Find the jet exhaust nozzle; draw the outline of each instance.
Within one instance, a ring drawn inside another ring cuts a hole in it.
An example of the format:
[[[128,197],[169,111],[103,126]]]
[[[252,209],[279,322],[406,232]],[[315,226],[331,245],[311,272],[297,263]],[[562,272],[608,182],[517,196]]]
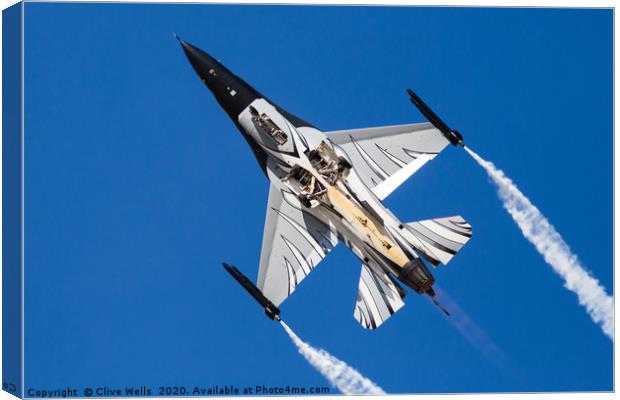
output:
[[[434,277],[420,258],[413,258],[407,263],[399,273],[398,279],[413,289],[419,294],[427,293],[429,296],[434,297],[434,293],[432,286],[435,282]]]
[[[410,100],[423,115],[449,140],[451,144],[455,145],[464,146],[464,141],[462,136],[459,132],[448,127],[438,115],[432,111],[428,105],[412,90],[408,88],[407,93],[409,94]]]
[[[264,309],[265,313],[270,319],[279,321],[281,320],[279,316],[280,312],[279,308],[274,305],[248,278],[235,267],[226,263],[223,263],[224,268],[230,273],[237,282],[241,284],[244,288]]]

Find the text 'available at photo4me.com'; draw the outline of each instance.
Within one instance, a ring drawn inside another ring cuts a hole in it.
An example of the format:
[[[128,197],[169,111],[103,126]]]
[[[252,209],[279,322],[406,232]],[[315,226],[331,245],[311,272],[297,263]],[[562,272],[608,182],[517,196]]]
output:
[[[216,385],[212,386],[160,386],[156,387],[140,386],[116,387],[101,386],[93,387],[37,388],[27,388],[25,397],[32,398],[57,398],[80,397],[129,397],[152,396],[220,396],[243,395],[305,395],[330,394],[330,388],[317,386],[271,386],[259,385],[249,386]]]

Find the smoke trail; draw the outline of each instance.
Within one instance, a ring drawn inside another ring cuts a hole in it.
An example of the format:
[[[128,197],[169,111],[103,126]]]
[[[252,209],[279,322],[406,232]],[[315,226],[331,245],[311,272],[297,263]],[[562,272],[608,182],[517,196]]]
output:
[[[577,294],[580,304],[585,307],[592,320],[601,326],[604,333],[614,340],[613,305],[613,298],[608,295],[600,283],[587,272],[557,231],[541,213],[503,172],[471,150],[465,146],[466,151],[483,167],[497,186],[499,196],[503,202],[504,207],[510,214],[523,233],[524,237],[533,244],[546,261],[565,281],[564,286]]]
[[[316,349],[304,342],[282,321],[279,321],[298,349],[299,353],[303,355],[309,363],[317,369],[330,383],[344,394],[385,395],[384,391],[370,380],[362,375],[356,370],[322,349]]]

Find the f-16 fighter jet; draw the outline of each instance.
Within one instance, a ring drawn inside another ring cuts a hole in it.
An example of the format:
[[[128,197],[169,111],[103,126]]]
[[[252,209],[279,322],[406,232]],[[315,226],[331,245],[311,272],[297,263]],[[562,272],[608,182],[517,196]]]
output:
[[[400,284],[408,286],[419,294],[427,294],[435,303],[434,278],[425,262],[435,266],[448,263],[472,236],[471,226],[460,216],[456,216],[404,223],[381,203],[384,199],[427,162],[431,160],[449,144],[463,145],[462,136],[442,122],[414,92],[408,89],[410,99],[431,123],[422,123],[325,132],[285,110],[250,86],[205,52],[177,37],[194,70],[238,128],[250,146],[260,166],[270,181],[270,186],[260,263],[256,287],[236,268],[225,264],[227,269],[265,309],[269,317],[278,319],[278,308],[339,242],[350,248],[362,263],[354,317],[364,328],[375,329],[402,307],[406,292]]]

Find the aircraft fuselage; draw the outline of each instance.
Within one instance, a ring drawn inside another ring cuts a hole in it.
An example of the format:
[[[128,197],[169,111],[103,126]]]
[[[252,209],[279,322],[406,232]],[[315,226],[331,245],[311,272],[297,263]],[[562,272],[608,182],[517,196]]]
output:
[[[180,41],[193,67],[247,141],[259,163],[272,184],[289,194],[287,202],[312,215],[329,226],[363,263],[381,271],[390,277],[394,276],[418,292],[435,296],[432,287],[434,278],[410,243],[402,223],[381,202],[368,186],[362,182],[344,150],[330,140],[328,136],[313,126],[279,107],[235,75],[206,53],[184,41]]]

